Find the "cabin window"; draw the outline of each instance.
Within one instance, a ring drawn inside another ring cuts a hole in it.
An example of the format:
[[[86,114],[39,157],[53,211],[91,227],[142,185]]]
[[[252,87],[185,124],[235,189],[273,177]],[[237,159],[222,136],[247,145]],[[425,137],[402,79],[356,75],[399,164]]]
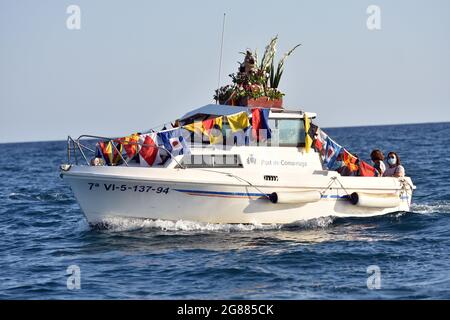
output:
[[[290,119],[286,118],[276,119],[278,118],[269,119],[269,126],[272,132],[272,137],[267,143],[268,146],[304,147],[305,143],[305,132],[303,119]],[[251,136],[251,132],[247,132],[247,135],[240,139],[246,139],[240,142],[236,142],[237,137],[234,136],[228,123],[225,116],[222,123],[222,135],[223,139],[222,143],[218,143],[215,145],[247,145],[253,141],[248,142]],[[208,135],[190,132],[188,137],[185,138],[190,141],[209,146],[210,142]]]
[[[239,155],[210,154],[196,155],[188,154],[183,157],[181,163],[184,167],[191,168],[243,168],[242,162]]]
[[[304,147],[305,143],[305,132],[304,123],[303,119],[269,119],[269,125],[272,130],[271,146],[289,146]]]

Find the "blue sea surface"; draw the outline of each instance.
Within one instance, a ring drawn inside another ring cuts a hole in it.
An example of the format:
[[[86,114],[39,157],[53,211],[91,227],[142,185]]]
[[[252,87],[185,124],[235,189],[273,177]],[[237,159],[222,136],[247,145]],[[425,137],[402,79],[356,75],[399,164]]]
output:
[[[327,129],[327,133],[350,151],[368,160],[371,149],[378,148],[384,151],[397,150],[407,173],[417,186],[413,199],[412,212],[401,212],[373,218],[340,218],[330,217],[284,226],[232,225],[214,225],[180,221],[176,222],[122,219],[114,220],[107,230],[97,230],[89,227],[70,189],[59,176],[58,166],[66,161],[66,142],[49,142],[1,144],[0,173],[0,299],[369,299],[450,299],[450,155],[447,150],[450,133],[450,123],[435,124],[381,126]],[[69,290],[67,268],[72,265],[80,267],[80,289]],[[381,280],[379,289],[368,289],[368,266],[379,266]]]

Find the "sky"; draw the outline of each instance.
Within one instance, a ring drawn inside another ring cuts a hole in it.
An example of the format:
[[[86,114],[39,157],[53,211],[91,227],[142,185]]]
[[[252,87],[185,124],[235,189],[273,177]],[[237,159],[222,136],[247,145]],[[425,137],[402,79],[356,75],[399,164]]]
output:
[[[175,119],[196,107],[211,103],[218,80],[222,19],[226,12],[221,85],[230,84],[229,74],[235,72],[242,57],[238,52],[256,48],[260,54],[273,36],[279,35],[277,58],[298,43],[303,44],[287,60],[279,88],[285,93],[284,107],[318,113],[316,123],[323,127],[333,127],[450,121],[450,1],[446,0],[390,0],[242,1],[232,0],[222,1],[66,0],[0,0],[0,142],[63,140],[69,135],[92,134],[104,136],[121,136],[151,128]],[[66,9],[72,4],[80,8],[80,29],[69,29],[66,24],[71,15]],[[366,10],[372,4],[380,9],[379,30],[369,30],[367,20],[373,21]]]

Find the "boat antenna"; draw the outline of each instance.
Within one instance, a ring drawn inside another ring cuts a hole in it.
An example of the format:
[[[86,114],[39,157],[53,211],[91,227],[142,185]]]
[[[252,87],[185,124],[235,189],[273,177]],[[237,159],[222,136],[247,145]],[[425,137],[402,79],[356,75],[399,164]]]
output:
[[[220,86],[221,75],[222,61],[223,49],[224,39],[225,25],[226,13],[224,13],[223,16],[222,34],[221,41],[221,45],[219,61],[219,66],[218,79],[217,90],[219,90]],[[216,104],[218,104],[218,97],[217,95]],[[217,92],[218,94],[218,91]]]

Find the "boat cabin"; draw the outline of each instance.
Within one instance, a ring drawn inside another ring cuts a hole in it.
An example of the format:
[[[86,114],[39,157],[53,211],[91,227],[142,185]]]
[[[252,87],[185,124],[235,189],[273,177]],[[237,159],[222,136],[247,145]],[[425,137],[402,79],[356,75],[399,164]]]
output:
[[[305,136],[304,119],[305,115],[311,119],[317,118],[315,113],[275,108],[271,108],[269,114],[269,127],[272,133],[272,137],[265,142],[267,146],[290,147],[305,147]],[[224,140],[224,144],[231,145],[236,144],[234,141],[230,142],[230,135],[231,129],[226,119],[226,116],[236,114],[243,111],[247,111],[251,120],[251,110],[255,107],[247,108],[249,107],[209,104],[205,106],[195,109],[185,114],[179,119],[180,125],[185,125],[206,120],[220,116],[224,116],[223,120],[222,129]],[[210,140],[204,139],[202,144],[208,144]]]
[[[193,110],[182,116],[179,120],[181,126],[203,121],[212,118],[223,116],[222,131],[224,141],[220,144],[210,144],[208,136],[202,135],[203,140],[196,139],[192,135],[185,138],[194,140],[190,149],[190,153],[178,158],[182,166],[194,168],[236,168],[259,169],[264,168],[268,173],[280,170],[291,170],[295,168],[305,170],[323,170],[319,155],[311,149],[309,153],[305,153],[305,130],[304,119],[305,115],[312,120],[316,117],[316,113],[282,109],[270,109],[268,117],[268,124],[271,131],[271,137],[261,142],[256,142],[249,137],[252,131],[249,127],[246,132],[249,138],[245,143],[236,143],[226,117],[243,111],[247,111],[251,120],[251,108],[238,106],[218,105],[211,104]]]

